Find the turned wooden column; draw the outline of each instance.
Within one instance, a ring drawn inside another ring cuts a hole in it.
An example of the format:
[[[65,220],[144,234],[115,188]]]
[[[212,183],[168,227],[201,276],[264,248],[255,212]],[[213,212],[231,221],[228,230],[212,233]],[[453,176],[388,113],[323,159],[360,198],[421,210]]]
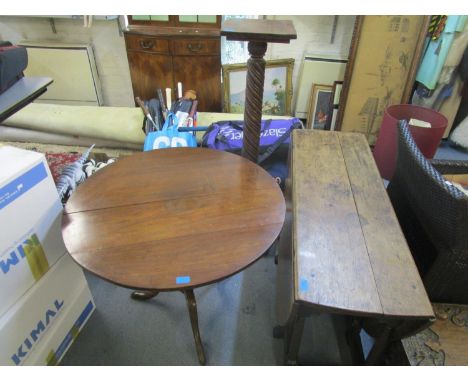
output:
[[[226,36],[227,40],[248,41],[248,49],[250,57],[247,64],[246,94],[244,116],[244,126],[242,156],[256,163],[258,159],[259,143],[261,126],[262,106],[265,72],[265,63],[264,57],[267,47],[267,42],[288,43],[297,37],[292,21],[286,20],[275,20],[229,19],[222,24],[221,35]]]
[[[250,57],[247,64],[246,97],[244,115],[244,132],[243,139],[242,156],[254,162],[257,162],[259,145],[262,110],[262,103],[264,87],[265,68],[266,62],[263,57],[267,49],[267,42],[249,41],[248,46]]]

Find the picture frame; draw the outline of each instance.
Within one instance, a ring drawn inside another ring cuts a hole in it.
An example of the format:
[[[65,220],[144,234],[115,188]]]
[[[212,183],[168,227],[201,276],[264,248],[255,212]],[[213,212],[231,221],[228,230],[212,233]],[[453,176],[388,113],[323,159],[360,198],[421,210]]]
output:
[[[324,130],[326,126],[327,121],[330,117],[330,100],[332,96],[332,85],[312,84],[309,100],[309,104],[307,122],[307,129],[317,129]]]
[[[339,106],[341,93],[343,85],[343,81],[334,81],[332,91],[333,95],[332,100],[333,98],[333,106]]]
[[[295,59],[283,59],[266,61],[262,114],[269,115],[291,115],[292,111],[291,104],[293,92],[292,85],[292,76]],[[231,113],[244,113],[246,84],[247,66],[247,63],[222,65],[224,94],[224,112]]]
[[[332,88],[332,93],[330,97],[329,115],[326,122],[325,130],[335,130],[335,126],[336,118],[338,113],[341,93],[342,88],[343,84],[343,81],[334,81]]]

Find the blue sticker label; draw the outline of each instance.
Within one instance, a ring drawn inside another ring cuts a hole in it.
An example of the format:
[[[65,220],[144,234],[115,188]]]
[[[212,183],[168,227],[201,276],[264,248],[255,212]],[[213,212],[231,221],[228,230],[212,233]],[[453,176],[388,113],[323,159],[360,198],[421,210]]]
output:
[[[308,281],[306,279],[302,278],[301,280],[300,278],[300,283],[299,288],[301,292],[307,292],[309,288],[308,283]]]
[[[176,277],[176,284],[185,284],[190,283],[191,279],[190,280],[190,276],[180,276]]]
[[[9,183],[0,189],[0,210],[8,205],[32,188],[37,184],[47,177],[47,172],[43,163],[37,165],[19,177]]]

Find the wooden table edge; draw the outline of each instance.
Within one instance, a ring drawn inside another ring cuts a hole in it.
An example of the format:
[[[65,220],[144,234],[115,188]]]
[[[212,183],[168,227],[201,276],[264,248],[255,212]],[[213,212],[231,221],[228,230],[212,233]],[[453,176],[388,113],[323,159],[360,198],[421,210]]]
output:
[[[394,320],[398,319],[411,320],[435,320],[435,315],[400,315],[366,311],[352,310],[349,309],[323,305],[319,303],[313,303],[308,301],[302,300],[298,298],[296,301],[299,305],[306,307],[311,308],[319,312],[337,314],[350,316],[354,316],[366,318],[367,317],[377,319],[390,319]]]

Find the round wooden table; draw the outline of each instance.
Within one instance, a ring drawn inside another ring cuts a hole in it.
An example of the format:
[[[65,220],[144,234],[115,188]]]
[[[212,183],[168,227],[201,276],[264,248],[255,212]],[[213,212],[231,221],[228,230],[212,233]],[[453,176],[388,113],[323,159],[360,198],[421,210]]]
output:
[[[121,286],[137,290],[131,297],[142,300],[154,297],[158,292],[179,290],[185,294],[200,364],[205,364],[206,360],[200,337],[194,288],[216,282],[239,272],[257,260],[272,244],[281,230],[285,215],[285,203],[281,190],[272,177],[262,168],[248,160],[234,154],[202,148],[172,148],[139,153],[123,158],[101,170],[79,186],[66,204],[62,224],[62,233],[66,247],[75,261],[85,269],[106,280]]]

